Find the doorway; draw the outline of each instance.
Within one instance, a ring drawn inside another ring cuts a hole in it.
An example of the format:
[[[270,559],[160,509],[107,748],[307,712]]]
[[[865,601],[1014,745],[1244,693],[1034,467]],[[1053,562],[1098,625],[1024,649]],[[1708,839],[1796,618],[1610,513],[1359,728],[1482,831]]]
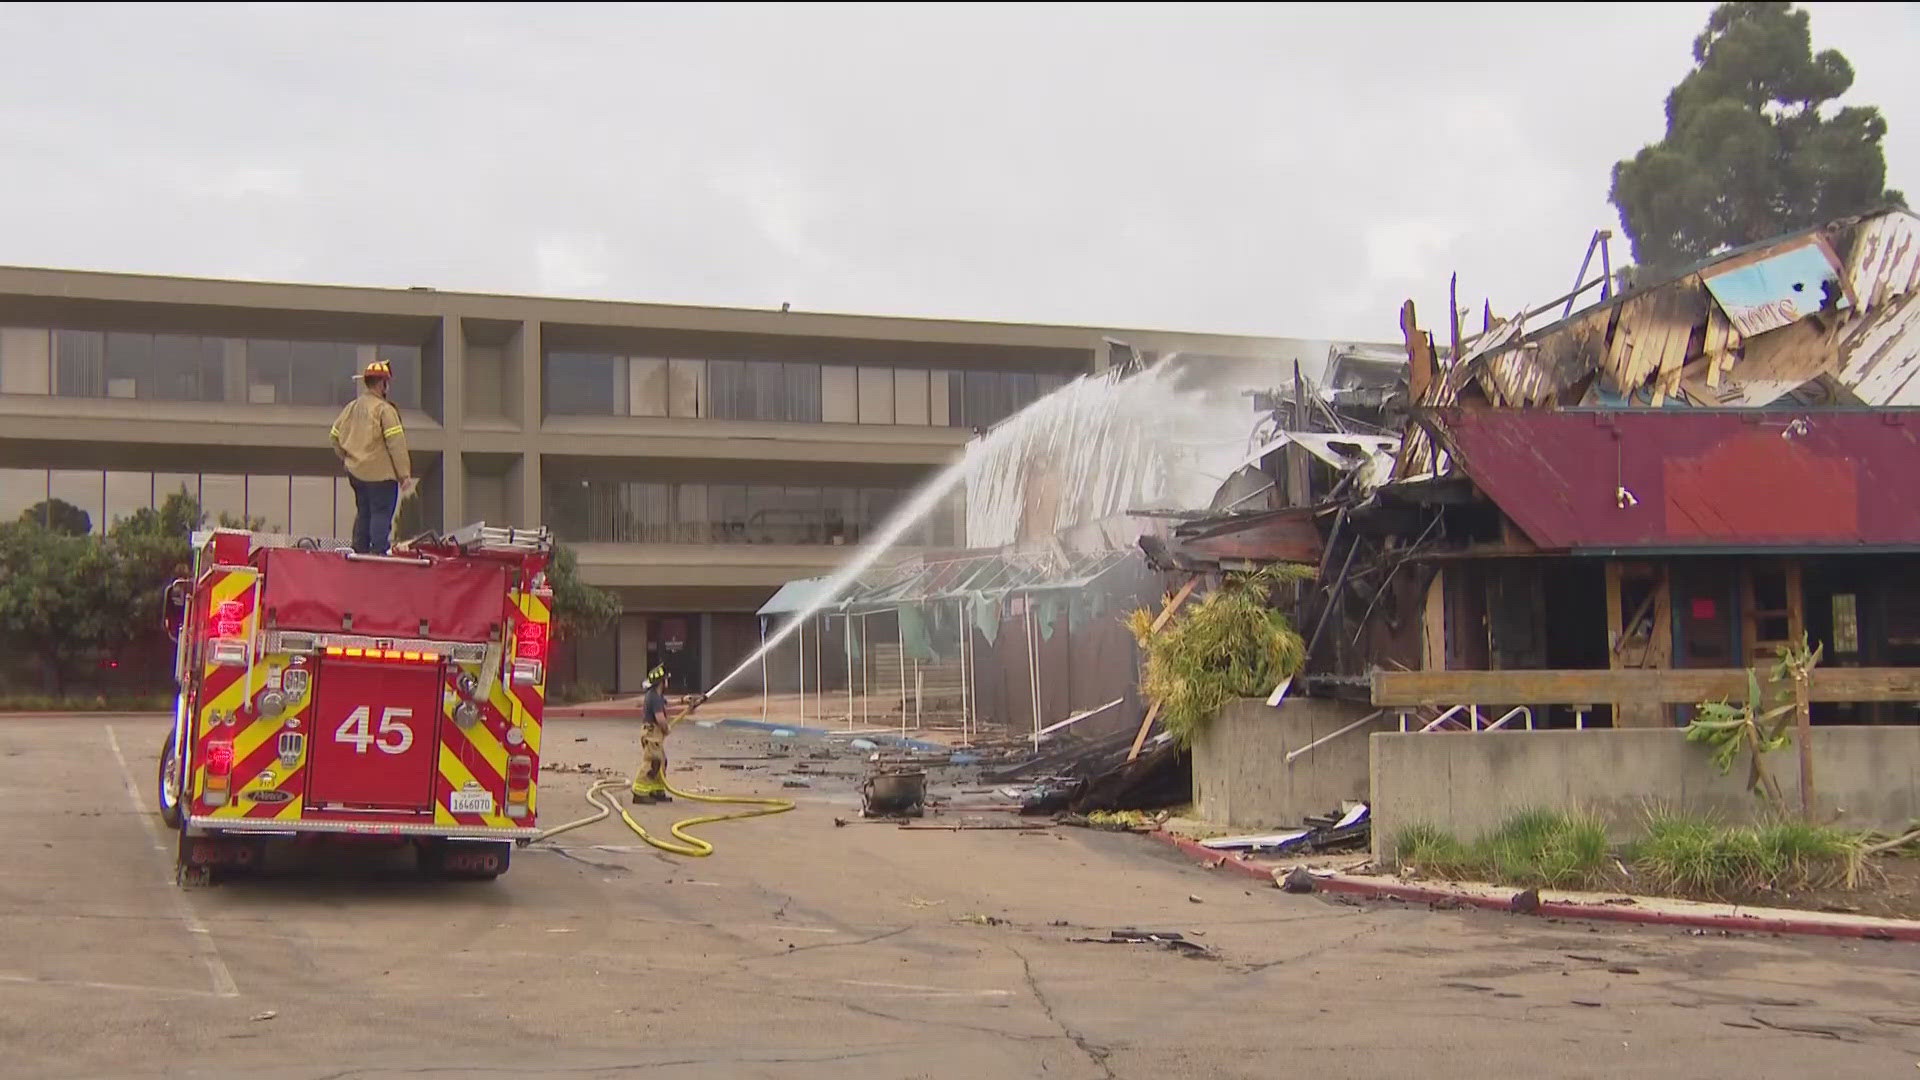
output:
[[[667,679],[666,692],[673,694],[695,693],[701,690],[702,669],[700,651],[700,616],[696,614],[664,614],[646,616],[646,672],[658,667],[664,669]]]

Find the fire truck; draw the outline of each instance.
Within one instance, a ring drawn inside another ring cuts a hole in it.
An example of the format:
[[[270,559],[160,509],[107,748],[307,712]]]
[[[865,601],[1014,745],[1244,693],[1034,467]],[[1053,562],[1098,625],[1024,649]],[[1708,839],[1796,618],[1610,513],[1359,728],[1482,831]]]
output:
[[[158,762],[158,802],[164,822],[178,833],[177,869],[183,884],[260,866],[273,838],[311,845],[412,846],[423,870],[439,876],[491,879],[506,871],[514,843],[534,836],[552,594],[544,574],[552,549],[547,530],[517,530],[476,524],[444,536],[427,534],[380,556],[353,553],[333,541],[222,529],[194,534],[192,577],[174,582],[166,594],[165,622],[176,643],[177,707]]]

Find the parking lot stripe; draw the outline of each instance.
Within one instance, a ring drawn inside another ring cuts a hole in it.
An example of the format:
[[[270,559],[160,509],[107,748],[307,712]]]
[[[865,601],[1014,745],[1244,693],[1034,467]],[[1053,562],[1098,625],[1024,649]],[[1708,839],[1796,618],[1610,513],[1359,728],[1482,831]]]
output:
[[[120,991],[130,991],[193,997],[212,997],[218,996],[208,991],[187,988],[127,984],[82,980],[72,980],[21,975],[9,973],[0,973],[0,983]]]
[[[194,912],[176,882],[173,870],[174,859],[153,821],[153,812],[146,808],[139,792],[139,787],[118,741],[116,731],[110,724],[106,729],[111,750],[119,766],[129,800],[147,832],[153,847],[162,860],[165,871],[162,879],[178,916],[209,972],[215,996],[225,998],[239,997],[239,991],[230,971],[219,953],[210,931]]]

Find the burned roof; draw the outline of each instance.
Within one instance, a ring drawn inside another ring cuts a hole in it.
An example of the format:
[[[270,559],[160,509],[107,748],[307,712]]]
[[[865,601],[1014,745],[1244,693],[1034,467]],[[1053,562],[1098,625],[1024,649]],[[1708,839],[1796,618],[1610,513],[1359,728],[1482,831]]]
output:
[[[1920,219],[1905,211],[1884,211],[1789,235],[1722,255],[1667,279],[1609,297],[1583,310],[1530,329],[1529,321],[1559,304],[1504,320],[1490,320],[1481,334],[1463,341],[1459,358],[1427,380],[1415,408],[1425,411],[1478,401],[1501,407],[1696,408],[1760,408],[1776,405],[1920,406],[1920,240]],[[1402,476],[1445,470],[1447,462],[1426,431],[1409,431],[1396,472]]]

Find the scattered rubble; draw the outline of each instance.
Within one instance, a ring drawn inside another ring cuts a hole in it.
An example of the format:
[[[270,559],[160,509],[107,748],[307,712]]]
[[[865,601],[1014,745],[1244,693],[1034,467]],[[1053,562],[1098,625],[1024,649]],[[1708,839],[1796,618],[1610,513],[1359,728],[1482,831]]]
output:
[[[1191,958],[1202,959],[1218,959],[1210,948],[1190,940],[1184,934],[1168,931],[1143,931],[1132,928],[1110,930],[1108,937],[1079,937],[1066,939],[1071,943],[1111,944],[1152,944]]]

